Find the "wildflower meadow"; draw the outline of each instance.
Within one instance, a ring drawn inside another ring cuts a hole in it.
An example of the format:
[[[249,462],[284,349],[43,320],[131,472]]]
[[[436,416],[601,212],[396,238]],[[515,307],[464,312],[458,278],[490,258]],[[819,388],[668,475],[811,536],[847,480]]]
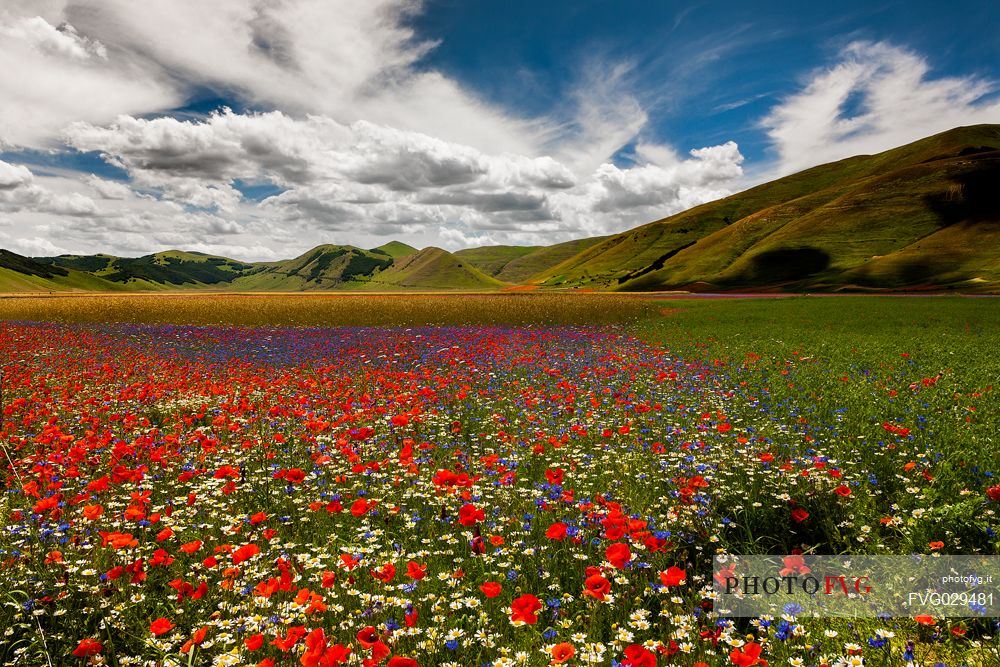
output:
[[[1000,549],[1000,456],[997,452],[998,308],[992,300],[924,299],[869,300],[858,297],[727,302],[648,301],[628,315],[594,312],[588,322],[493,322],[477,316],[468,324],[323,325],[62,321],[39,312],[0,323],[4,492],[0,500],[0,662],[5,665],[413,666],[620,665],[629,667],[735,665],[1000,665],[997,618],[836,619],[720,617],[713,607],[712,558],[717,554],[997,554]]]

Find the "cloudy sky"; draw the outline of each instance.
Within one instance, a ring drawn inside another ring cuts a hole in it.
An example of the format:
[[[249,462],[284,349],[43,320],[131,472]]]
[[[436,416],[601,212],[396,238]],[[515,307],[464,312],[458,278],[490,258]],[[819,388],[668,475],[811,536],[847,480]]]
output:
[[[820,3],[782,2],[650,2],[630,0],[428,0],[3,0],[0,9],[0,246],[26,255],[107,252],[131,257],[172,247],[251,260],[287,258],[323,242],[372,247],[393,239],[454,249],[489,244],[539,244],[621,231],[803,168],[860,153],[878,152],[954,126],[1000,121],[1000,5],[982,0],[857,2]]]

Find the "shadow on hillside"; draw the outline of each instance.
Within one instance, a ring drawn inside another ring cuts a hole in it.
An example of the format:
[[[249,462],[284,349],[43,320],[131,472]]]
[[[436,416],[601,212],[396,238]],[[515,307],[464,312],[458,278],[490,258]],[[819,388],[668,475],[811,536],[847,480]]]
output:
[[[831,260],[830,256],[826,251],[813,247],[806,247],[776,249],[761,253],[751,258],[751,266],[748,277],[754,282],[759,283],[779,282],[802,279],[820,273],[829,267]]]
[[[956,176],[953,180],[954,185],[948,192],[929,195],[925,199],[928,205],[939,217],[941,226],[945,227],[966,221],[971,222],[1000,222],[1000,197],[996,196],[1000,188],[1000,161],[991,160],[975,170]]]

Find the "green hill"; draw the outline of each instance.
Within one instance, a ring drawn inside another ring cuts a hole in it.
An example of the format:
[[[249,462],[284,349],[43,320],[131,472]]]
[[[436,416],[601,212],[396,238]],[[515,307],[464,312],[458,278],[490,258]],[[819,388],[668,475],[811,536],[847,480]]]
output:
[[[610,238],[605,236],[575,240],[539,248],[534,252],[517,259],[506,265],[501,272],[496,275],[498,279],[513,283],[538,282],[547,274],[549,270],[570,258]]]
[[[513,246],[500,245],[496,246],[487,246],[458,250],[452,254],[474,266],[487,275],[496,276],[510,263],[542,248],[542,246]]]
[[[534,277],[540,274],[544,275],[549,269],[610,237],[593,237],[570,241],[549,246],[489,246],[460,250],[454,253],[458,257],[468,262],[485,273],[504,282],[520,284],[533,282]]]
[[[700,290],[783,289],[788,291],[854,289],[923,289],[953,287],[975,291],[1000,288],[1000,200],[993,193],[1000,178],[1000,126],[985,125],[957,129],[872,156],[858,156],[798,173],[609,238],[550,269],[541,278],[546,286],[568,285],[627,290],[695,289]]]
[[[371,252],[377,254],[385,254],[395,259],[399,259],[417,253],[417,249],[404,243],[397,241],[391,241],[387,243],[372,249]]]
[[[259,291],[288,291],[338,289],[349,289],[368,281],[374,273],[390,267],[394,260],[387,253],[365,250],[351,246],[331,245],[327,244],[318,246],[292,260],[262,264],[234,279],[231,285],[233,289]]]
[[[369,290],[387,290],[410,289],[442,290],[455,289],[469,290],[496,289],[506,285],[502,282],[485,274],[470,263],[440,248],[430,247],[396,261],[391,267],[375,275],[363,287]]]
[[[0,292],[70,291],[113,291],[125,289],[123,285],[117,285],[87,272],[48,264],[0,248]]]
[[[219,287],[227,285],[240,275],[253,269],[254,265],[222,257],[193,252],[170,250],[135,258],[123,258],[102,254],[86,256],[70,255],[35,258],[38,263],[49,266],[52,270],[69,269],[86,272],[94,276],[130,289],[158,289]]]

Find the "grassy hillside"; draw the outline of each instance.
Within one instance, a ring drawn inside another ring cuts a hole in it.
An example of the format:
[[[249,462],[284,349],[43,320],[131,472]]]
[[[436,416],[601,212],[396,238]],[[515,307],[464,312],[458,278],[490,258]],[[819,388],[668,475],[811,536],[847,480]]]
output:
[[[745,289],[832,290],[846,287],[860,289],[918,289],[952,287],[973,290],[1000,286],[1000,244],[996,244],[1000,202],[991,192],[1000,178],[1000,126],[960,128],[873,156],[859,156],[813,168],[615,236],[554,267],[541,277],[546,285],[577,285],[624,290],[693,289]]]
[[[385,254],[395,259],[399,259],[417,253],[417,249],[404,243],[397,241],[391,241],[387,243],[372,249],[371,252],[377,254]]]
[[[373,276],[362,288],[372,290],[417,289],[439,290],[454,289],[474,290],[499,288],[506,285],[502,282],[485,274],[470,263],[440,248],[429,247],[395,262],[391,267]]]
[[[453,253],[457,257],[467,262],[486,274],[495,277],[508,265],[512,262],[533,253],[542,248],[542,246],[515,246],[500,245],[496,246],[486,246],[459,250]]]
[[[50,265],[0,248],[0,292],[69,291],[107,291],[124,289],[123,286],[116,285],[92,274],[74,269]]]
[[[365,250],[351,246],[327,245],[318,246],[292,260],[258,265],[255,269],[233,280],[232,289],[262,291],[274,290],[289,291],[331,289],[341,289],[367,281],[376,272],[390,267],[394,260],[386,253]]]
[[[236,277],[254,268],[252,264],[202,253],[171,250],[135,258],[125,258],[102,254],[86,256],[70,255],[36,258],[36,262],[49,266],[52,270],[69,269],[87,272],[93,276],[130,289],[155,289],[217,287],[228,284]]]
[[[609,237],[593,237],[556,244],[551,246],[487,246],[457,251],[455,255],[475,266],[485,273],[507,283],[521,284],[535,282],[536,276],[545,277],[548,271],[562,262],[599,243]]]

